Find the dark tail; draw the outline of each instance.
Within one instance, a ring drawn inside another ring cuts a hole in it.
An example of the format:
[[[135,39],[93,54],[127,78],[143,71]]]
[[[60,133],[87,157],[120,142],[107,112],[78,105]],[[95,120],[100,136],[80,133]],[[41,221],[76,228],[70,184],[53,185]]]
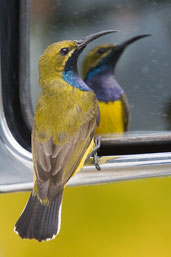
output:
[[[37,197],[32,195],[32,193],[25,208],[23,212],[17,222],[14,231],[22,238],[35,239],[39,241],[49,240],[54,238],[59,232],[60,228],[61,210],[61,209],[63,190],[61,191],[59,195],[57,195],[56,199],[49,204],[50,205],[45,205],[41,204]]]

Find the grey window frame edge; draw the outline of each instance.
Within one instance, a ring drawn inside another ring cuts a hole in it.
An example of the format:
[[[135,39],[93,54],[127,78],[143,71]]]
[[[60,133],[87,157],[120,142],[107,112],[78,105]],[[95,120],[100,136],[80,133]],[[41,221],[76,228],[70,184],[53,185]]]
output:
[[[167,176],[171,176],[171,161],[170,142],[171,134],[169,135],[157,136],[151,135],[150,140],[139,135],[139,137],[131,136],[115,139],[102,139],[102,146],[100,152],[99,162],[102,169],[100,172],[96,170],[90,160],[85,167],[68,182],[68,186],[85,185],[108,183],[118,181],[134,179]],[[7,179],[7,183],[0,183],[0,193],[14,192],[31,190],[33,185],[32,180],[32,171],[33,167],[32,162],[32,157],[31,153],[18,143],[11,131],[6,120],[6,115],[4,109],[2,87],[2,81],[0,81],[0,98],[1,96],[0,105],[0,121],[1,142],[0,146],[7,157],[7,163],[9,160],[9,166],[11,162],[16,162],[16,167],[21,166],[20,168],[13,170],[16,177],[21,175],[21,169],[23,169],[23,177],[25,172],[29,173],[28,180],[24,182],[17,180],[13,182],[8,182],[8,176]],[[22,114],[28,128],[29,130],[31,128],[32,120],[32,112],[30,100],[29,61],[29,23],[30,1],[26,0],[20,0],[20,14],[19,16],[20,24],[19,28],[20,32],[19,36],[20,46],[19,69],[20,101],[23,113]],[[153,145],[149,153],[143,153],[135,154],[136,149],[143,147],[148,148]],[[159,151],[155,153],[154,148],[155,150],[156,144],[159,150],[161,145],[162,152]],[[132,152],[128,149],[135,146],[135,151]],[[7,166],[3,171],[8,173],[9,168]],[[1,0],[0,3],[5,2]],[[162,147],[163,142],[164,144],[163,149]],[[117,149],[121,146],[120,150]],[[109,157],[108,155],[114,155]]]

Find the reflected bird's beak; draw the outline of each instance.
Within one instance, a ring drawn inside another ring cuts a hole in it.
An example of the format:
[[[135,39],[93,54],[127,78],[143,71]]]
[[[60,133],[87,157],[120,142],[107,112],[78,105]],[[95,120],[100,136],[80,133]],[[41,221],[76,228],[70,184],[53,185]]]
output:
[[[144,35],[139,35],[131,38],[125,41],[118,45],[117,45],[113,48],[112,55],[112,59],[114,62],[115,65],[126,48],[128,46],[136,41],[145,37],[151,36],[151,34],[142,34]]]
[[[151,34],[142,34],[144,35],[140,35],[130,38],[130,39],[123,42],[119,45],[117,47],[121,49],[125,49],[127,46],[140,39],[146,37],[151,36]]]

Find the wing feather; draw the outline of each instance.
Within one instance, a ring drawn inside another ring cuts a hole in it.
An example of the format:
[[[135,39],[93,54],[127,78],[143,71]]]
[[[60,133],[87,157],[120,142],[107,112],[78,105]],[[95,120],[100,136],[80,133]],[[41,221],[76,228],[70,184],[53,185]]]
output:
[[[90,144],[93,138],[95,130],[99,120],[99,114],[98,107],[96,99],[92,109],[90,108],[89,112],[82,116],[82,123],[79,128],[65,143],[61,144],[55,144],[52,136],[43,143],[38,141],[36,135],[37,130],[38,130],[36,126],[33,126],[32,139],[32,144],[34,156],[34,164],[37,182],[39,198],[43,200],[47,197],[49,201],[56,197],[56,196],[75,172],[84,156],[86,151]]]

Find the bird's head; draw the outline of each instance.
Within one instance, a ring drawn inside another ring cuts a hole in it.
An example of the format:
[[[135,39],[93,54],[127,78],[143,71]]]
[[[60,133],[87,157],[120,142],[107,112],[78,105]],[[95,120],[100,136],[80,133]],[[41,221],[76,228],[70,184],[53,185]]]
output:
[[[99,72],[101,69],[105,69],[107,70],[111,68],[112,70],[113,71],[120,57],[127,46],[140,39],[145,37],[150,36],[150,34],[146,34],[144,35],[140,35],[133,37],[128,40],[125,41],[118,45],[108,44],[104,44],[96,47],[90,50],[85,59],[84,59],[82,71],[83,75],[83,77],[85,80],[87,76],[92,70],[97,69],[98,69]]]
[[[61,76],[63,71],[73,70],[77,72],[77,61],[78,57],[82,51],[86,46],[89,43],[97,38],[110,33],[117,32],[114,30],[107,30],[105,31],[99,32],[88,36],[81,40],[69,40],[57,42],[52,44],[48,47],[47,47],[43,53],[40,58],[39,65],[39,72],[40,80],[43,79],[41,80],[48,78],[52,76]]]

